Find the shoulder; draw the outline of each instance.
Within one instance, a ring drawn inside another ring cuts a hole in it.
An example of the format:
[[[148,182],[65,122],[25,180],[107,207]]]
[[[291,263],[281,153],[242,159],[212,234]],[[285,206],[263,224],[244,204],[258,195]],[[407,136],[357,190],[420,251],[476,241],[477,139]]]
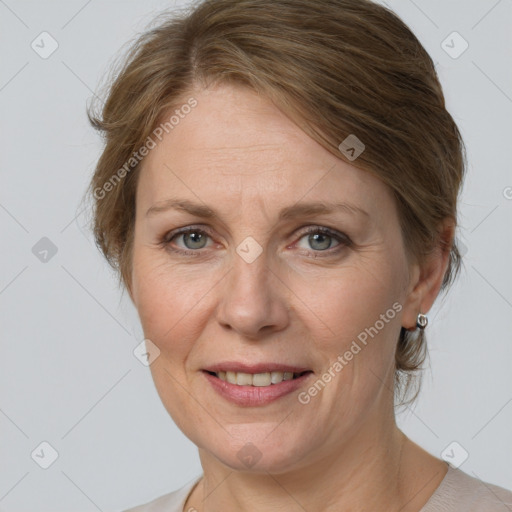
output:
[[[420,512],[510,512],[512,509],[512,492],[503,488],[480,480],[465,473],[459,469],[449,466],[448,472],[438,488]]]
[[[189,494],[201,478],[201,476],[189,482],[181,488],[177,490],[159,497],[152,501],[124,511],[125,512],[182,512],[184,505]]]

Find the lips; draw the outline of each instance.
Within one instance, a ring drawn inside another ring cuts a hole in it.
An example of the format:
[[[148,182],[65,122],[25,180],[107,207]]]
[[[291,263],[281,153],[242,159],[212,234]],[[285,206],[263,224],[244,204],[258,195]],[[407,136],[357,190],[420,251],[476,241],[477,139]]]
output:
[[[238,405],[249,406],[258,406],[267,404],[293,392],[300,388],[313,372],[309,369],[304,367],[272,363],[247,364],[236,362],[223,362],[203,369],[203,373],[215,391],[228,400]]]

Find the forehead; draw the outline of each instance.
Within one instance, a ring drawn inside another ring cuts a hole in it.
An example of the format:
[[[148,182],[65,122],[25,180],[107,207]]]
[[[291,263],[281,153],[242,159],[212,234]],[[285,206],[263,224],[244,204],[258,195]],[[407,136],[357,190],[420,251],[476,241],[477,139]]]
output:
[[[191,199],[208,201],[213,196],[221,204],[235,197],[255,200],[265,198],[268,203],[296,202],[301,198],[339,201],[349,198],[359,203],[361,208],[383,207],[382,202],[392,200],[388,188],[374,176],[334,156],[304,132],[265,98],[246,88],[223,85],[196,93],[197,106],[174,126],[145,158],[138,187],[138,203],[150,205],[166,199],[170,192],[184,194]]]

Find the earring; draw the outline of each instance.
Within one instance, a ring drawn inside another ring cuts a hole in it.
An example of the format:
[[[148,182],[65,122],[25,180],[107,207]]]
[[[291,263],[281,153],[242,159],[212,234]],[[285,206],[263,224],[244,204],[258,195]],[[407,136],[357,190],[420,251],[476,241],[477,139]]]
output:
[[[427,316],[421,313],[419,313],[417,317],[417,324],[416,322],[417,327],[423,330],[427,325],[428,324],[428,320]]]

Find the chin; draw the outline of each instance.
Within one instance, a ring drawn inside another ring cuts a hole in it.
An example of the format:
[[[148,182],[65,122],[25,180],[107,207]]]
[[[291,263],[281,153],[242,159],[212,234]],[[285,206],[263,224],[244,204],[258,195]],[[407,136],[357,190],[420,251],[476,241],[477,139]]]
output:
[[[304,461],[305,453],[303,453],[305,448],[304,443],[289,437],[281,439],[265,440],[259,429],[254,442],[241,440],[239,435],[237,440],[230,437],[222,441],[223,446],[219,446],[219,441],[213,446],[207,442],[202,444],[206,452],[207,452],[233,471],[257,474],[260,473],[264,474],[271,473],[275,474],[287,472],[297,468]],[[249,433],[244,439],[251,439]]]
[[[292,459],[289,454],[279,454],[266,452],[263,454],[254,456],[248,452],[251,450],[246,450],[241,461],[237,454],[233,455],[232,453],[226,454],[220,454],[216,456],[221,462],[231,470],[244,473],[259,474],[276,474],[285,473],[297,468],[298,461],[294,458]],[[242,446],[242,451],[245,449]]]

